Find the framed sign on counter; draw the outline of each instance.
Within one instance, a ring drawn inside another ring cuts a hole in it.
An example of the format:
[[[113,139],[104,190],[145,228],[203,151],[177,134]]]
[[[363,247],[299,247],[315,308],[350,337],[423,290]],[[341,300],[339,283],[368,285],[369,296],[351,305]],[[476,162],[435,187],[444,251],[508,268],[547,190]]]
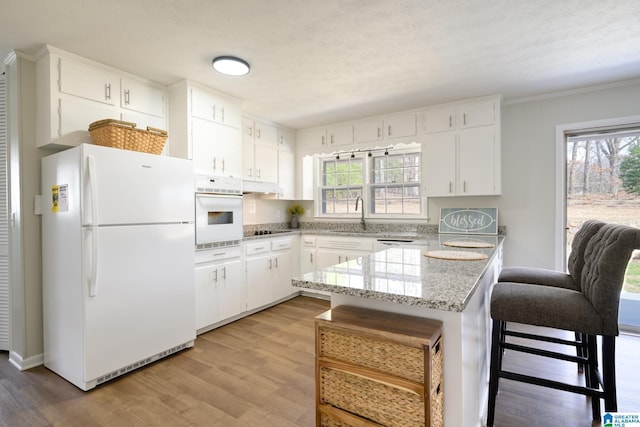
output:
[[[498,234],[498,213],[497,208],[441,208],[440,212],[439,229],[439,233],[474,234]]]

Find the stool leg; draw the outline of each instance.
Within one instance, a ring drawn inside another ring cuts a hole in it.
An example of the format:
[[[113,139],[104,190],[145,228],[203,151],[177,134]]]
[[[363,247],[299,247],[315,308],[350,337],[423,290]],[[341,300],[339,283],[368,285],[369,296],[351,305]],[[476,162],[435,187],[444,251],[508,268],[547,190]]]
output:
[[[486,427],[492,427],[494,423],[495,411],[495,406],[498,388],[499,373],[501,369],[502,352],[502,348],[501,344],[502,340],[502,334],[504,327],[504,321],[494,320],[493,321],[490,362],[490,371],[489,390],[488,403],[487,420]]]
[[[604,391],[605,411],[610,412],[617,412],[616,372],[615,367],[615,336],[602,336],[602,356]]]
[[[597,372],[598,372],[597,336],[582,334],[587,344],[587,350],[586,350],[588,359],[587,366],[587,371],[585,374],[585,380],[587,387],[594,388],[599,388],[599,384]],[[600,398],[596,396],[591,396],[592,410],[592,416],[593,420],[601,420]]]

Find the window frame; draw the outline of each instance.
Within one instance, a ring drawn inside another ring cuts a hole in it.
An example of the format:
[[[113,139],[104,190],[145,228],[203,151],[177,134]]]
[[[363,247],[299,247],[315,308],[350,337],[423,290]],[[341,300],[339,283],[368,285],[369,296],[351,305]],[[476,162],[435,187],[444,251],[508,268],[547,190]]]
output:
[[[326,203],[322,197],[324,192],[328,189],[347,191],[351,188],[355,187],[348,184],[345,186],[324,186],[324,180],[326,163],[332,161],[336,163],[346,161],[350,162],[355,159],[362,162],[361,176],[362,184],[359,188],[361,196],[364,200],[366,189],[366,177],[367,169],[365,157],[362,153],[355,153],[352,158],[350,153],[346,153],[342,159],[337,159],[336,155],[326,156],[320,156],[318,160],[318,186],[316,194],[317,216],[327,218],[355,218],[361,215],[360,210],[355,211],[355,207],[356,199],[347,197],[346,201],[347,209],[347,213],[334,213],[336,212],[326,213],[323,211],[323,207]]]
[[[354,158],[363,160],[363,175],[362,194],[363,202],[366,207],[364,218],[372,220],[428,220],[427,205],[427,199],[425,191],[425,167],[423,159],[424,150],[421,144],[412,144],[401,148],[388,148],[389,155],[412,153],[419,153],[419,182],[417,186],[420,192],[419,198],[420,213],[413,214],[401,213],[373,213],[373,198],[371,192],[377,186],[372,182],[373,164],[374,157],[379,157],[383,151],[379,149],[371,150],[373,156],[368,156],[369,149],[355,149],[353,152]],[[317,168],[316,178],[319,185],[314,193],[315,214],[317,218],[322,219],[360,218],[361,214],[360,208],[355,212],[355,200],[348,199],[348,213],[323,213],[323,190],[330,188],[323,185],[324,179],[325,161],[330,160],[336,160],[336,154],[318,156],[315,164]],[[340,154],[341,159],[346,160],[351,158],[352,152],[347,151]]]

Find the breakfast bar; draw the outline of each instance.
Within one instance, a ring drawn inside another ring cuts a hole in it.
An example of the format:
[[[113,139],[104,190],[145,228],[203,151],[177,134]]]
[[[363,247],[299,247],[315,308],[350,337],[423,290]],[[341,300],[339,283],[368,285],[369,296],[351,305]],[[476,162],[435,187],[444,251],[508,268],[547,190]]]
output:
[[[501,269],[503,236],[479,236],[428,234],[410,244],[393,246],[375,253],[294,278],[293,285],[300,288],[327,291],[331,293],[331,307],[352,306],[442,321],[444,412],[444,426],[482,426],[486,409],[489,360],[489,304],[491,288]]]

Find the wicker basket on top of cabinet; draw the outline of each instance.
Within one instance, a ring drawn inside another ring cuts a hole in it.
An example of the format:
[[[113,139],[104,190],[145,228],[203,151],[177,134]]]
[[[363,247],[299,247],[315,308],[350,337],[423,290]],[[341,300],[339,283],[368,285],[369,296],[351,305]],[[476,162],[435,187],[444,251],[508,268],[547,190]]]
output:
[[[349,306],[338,306],[316,317],[316,426],[321,427],[354,427],[377,426],[400,427],[439,427],[444,426],[442,325],[440,321]]]

